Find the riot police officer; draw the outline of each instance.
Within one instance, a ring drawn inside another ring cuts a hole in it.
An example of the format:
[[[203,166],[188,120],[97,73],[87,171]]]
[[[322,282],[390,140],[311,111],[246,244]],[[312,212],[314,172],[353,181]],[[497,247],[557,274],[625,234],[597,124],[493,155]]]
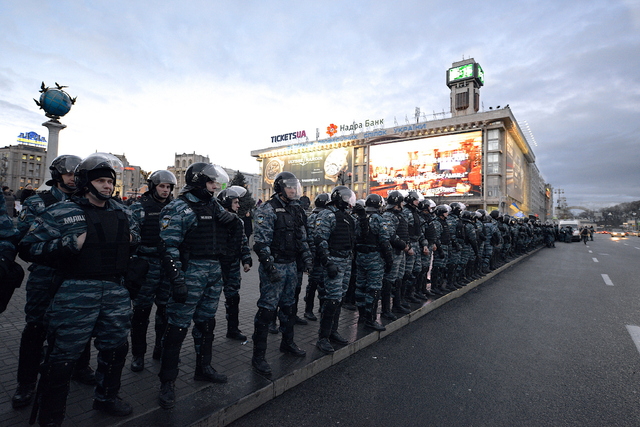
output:
[[[14,260],[17,251],[16,248],[18,241],[19,233],[13,223],[13,219],[9,217],[6,206],[3,192],[0,192],[0,314],[4,312],[16,288],[20,286],[24,277],[24,271],[20,265]]]
[[[301,252],[307,270],[312,270],[312,259],[307,242],[306,231],[297,212],[297,207],[291,205],[291,201],[299,199],[302,193],[300,182],[291,172],[278,173],[273,184],[274,193],[270,200],[262,204],[256,213],[256,220],[254,236],[255,243],[253,248],[259,258],[260,296],[257,303],[258,309],[254,320],[253,349],[252,366],[259,374],[270,375],[272,371],[265,357],[269,324],[275,319],[277,308],[282,332],[280,351],[291,354],[296,357],[305,357],[306,353],[294,343],[295,305],[295,294],[297,283],[297,272],[296,259]]]
[[[405,203],[402,212],[407,223],[409,238],[409,243],[413,251],[413,255],[407,254],[405,268],[403,278],[403,296],[406,301],[416,303],[429,299],[420,293],[414,293],[416,290],[418,278],[422,269],[422,254],[428,254],[429,252],[427,240],[423,233],[422,224],[422,219],[419,213],[418,206],[424,199],[424,195],[414,190],[410,190],[404,199]]]
[[[241,284],[240,264],[242,263],[244,273],[249,271],[252,265],[251,251],[249,247],[248,239],[245,234],[243,224],[238,223],[231,226],[218,227],[218,237],[223,251],[220,260],[223,284],[223,292],[225,296],[225,304],[227,323],[227,338],[244,342],[248,338],[239,330],[239,309],[240,297],[239,292]],[[218,193],[218,199],[220,203],[227,211],[237,214],[240,205],[239,199],[245,195],[247,191],[244,187],[233,186]]]
[[[313,238],[308,239],[309,247],[313,256],[313,269],[309,274],[308,283],[304,299],[305,303],[305,308],[304,317],[309,320],[313,321],[317,321],[317,317],[314,315],[313,310],[316,290],[319,294],[322,290],[323,278],[323,270],[320,261],[316,255],[315,246],[313,243]],[[315,224],[318,213],[325,209],[326,205],[330,200],[330,195],[327,193],[319,193],[314,200],[314,208],[307,221],[308,227],[308,236],[314,236]]]
[[[358,226],[356,230],[356,302],[359,312],[359,321],[363,320],[365,326],[375,330],[382,331],[387,329],[377,321],[377,309],[385,270],[390,271],[393,265],[393,257],[386,223],[380,214],[385,201],[379,194],[369,194],[365,201],[365,207],[361,208],[357,204],[354,210],[358,216]]]
[[[216,313],[222,288],[220,257],[222,249],[216,238],[217,227],[239,223],[236,215],[226,211],[213,196],[219,185],[225,185],[230,180],[223,168],[212,164],[197,162],[189,166],[185,173],[185,186],[178,197],[161,210],[160,236],[164,250],[162,261],[165,273],[173,286],[167,308],[167,327],[162,340],[161,368],[159,374],[161,385],[159,400],[160,406],[167,410],[175,405],[175,381],[178,374],[179,354],[192,319],[194,324],[192,331],[196,355],[195,380],[222,383],[227,382],[227,377],[217,372],[211,365]]]
[[[394,313],[406,314],[411,311],[402,305],[401,296],[402,287],[401,286],[405,268],[405,255],[409,253],[413,254],[413,250],[409,245],[409,241],[408,226],[406,220],[402,214],[402,209],[404,201],[404,197],[400,191],[395,190],[389,192],[386,199],[386,205],[383,217],[387,224],[391,244],[394,249],[393,254],[393,266],[389,272],[385,272],[381,294],[382,311],[381,316],[389,320],[396,320],[397,318]],[[391,305],[391,293],[394,292],[393,307]]]
[[[18,385],[12,400],[12,407],[17,408],[24,407],[30,403],[33,397],[40,363],[42,356],[43,344],[46,338],[45,313],[53,296],[51,290],[55,270],[45,265],[33,263],[30,268],[30,272],[26,287],[25,326],[21,338],[17,375]],[[28,231],[36,217],[41,215],[48,207],[60,201],[67,200],[76,189],[74,178],[74,170],[81,161],[80,157],[72,155],[62,155],[55,158],[50,166],[51,179],[46,182],[50,189],[25,199],[18,221],[19,238],[24,237]],[[85,349],[76,364],[73,378],[83,383],[91,385],[95,384],[95,377],[92,369],[89,364],[90,356],[90,342],[87,342]]]
[[[436,246],[431,275],[432,290],[441,295],[447,294],[451,290],[446,288],[445,283],[445,278],[451,241],[449,226],[447,221],[447,217],[451,209],[447,204],[435,206],[434,213],[436,217],[436,221],[434,221],[435,237],[435,244]]]
[[[144,357],[147,347],[146,338],[150,313],[155,302],[156,306],[155,325],[156,339],[152,357],[159,361],[161,357],[161,340],[166,328],[166,307],[169,297],[170,285],[164,274],[161,264],[160,251],[160,211],[173,200],[172,192],[177,182],[175,175],[167,170],[159,170],[152,173],[147,180],[148,191],[143,194],[138,202],[131,205],[133,217],[139,225],[141,236],[141,242],[137,250],[137,255],[148,263],[149,269],[138,295],[133,300],[133,311],[131,335],[131,351],[132,355],[131,370],[138,373],[144,369]]]
[[[28,233],[20,244],[20,256],[32,262],[44,263],[56,269],[58,289],[47,312],[49,351],[44,363],[38,392],[40,408],[38,421],[42,425],[60,425],[64,418],[66,401],[74,365],[91,337],[95,336],[95,345],[98,350],[98,363],[93,408],[110,414],[123,416],[132,413],[131,406],[118,398],[121,373],[128,350],[127,336],[130,328],[131,306],[130,296],[123,279],[128,267],[130,246],[139,243],[139,234],[136,222],[132,220],[130,209],[111,199],[117,170],[122,171],[122,164],[115,156],[97,152],[82,160],[75,169],[75,182],[79,197],[53,205],[34,221]]]
[[[324,268],[324,293],[322,297],[321,318],[320,323],[319,338],[316,345],[322,352],[329,354],[335,352],[331,342],[342,344],[347,344],[348,340],[341,336],[337,331],[343,298],[348,288],[351,272],[353,250],[355,242],[355,222],[348,211],[356,204],[355,194],[347,187],[342,185],[334,188],[331,194],[331,200],[328,204],[326,209],[320,212],[316,220],[314,240],[317,255]]]

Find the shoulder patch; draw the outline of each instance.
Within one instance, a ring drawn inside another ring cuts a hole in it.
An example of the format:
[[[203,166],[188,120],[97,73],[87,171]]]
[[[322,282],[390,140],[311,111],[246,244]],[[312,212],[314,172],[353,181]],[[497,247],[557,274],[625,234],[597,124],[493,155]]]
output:
[[[161,227],[163,230],[167,228],[169,226],[170,222],[170,217],[166,216],[167,217],[163,217],[161,221]]]
[[[25,208],[23,208],[20,213],[19,218],[20,221],[25,221],[26,219],[27,213],[27,209]]]
[[[259,225],[260,224],[265,221],[265,216],[263,214],[259,213],[256,216],[256,221]]]

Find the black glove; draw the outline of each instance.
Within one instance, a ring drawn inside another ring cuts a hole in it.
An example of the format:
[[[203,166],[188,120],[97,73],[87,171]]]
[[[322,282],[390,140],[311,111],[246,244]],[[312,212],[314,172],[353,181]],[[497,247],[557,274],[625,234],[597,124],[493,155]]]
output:
[[[333,262],[329,262],[326,266],[328,276],[330,279],[334,279],[338,275],[339,271],[338,267]]]
[[[438,256],[440,259],[444,259],[445,258],[445,254],[443,250],[440,247],[437,251]]]
[[[4,312],[16,288],[19,288],[24,277],[24,269],[10,257],[0,254],[0,313]]]
[[[172,295],[175,302],[183,304],[186,303],[187,298],[188,294],[188,290],[185,282],[184,277],[179,275],[178,277],[174,278],[171,282],[173,286]]]
[[[271,283],[280,282],[278,281],[282,280],[282,276],[273,263],[265,263],[264,266],[266,272]]]
[[[366,217],[366,212],[365,207],[359,204],[356,204],[353,208],[353,213],[358,216],[359,219],[365,219]]]
[[[129,292],[131,299],[135,299],[146,280],[146,276],[150,267],[146,260],[138,257],[132,257],[129,261],[125,277],[124,283]]]
[[[385,262],[384,271],[385,275],[386,274],[390,273],[393,267],[393,263]]]

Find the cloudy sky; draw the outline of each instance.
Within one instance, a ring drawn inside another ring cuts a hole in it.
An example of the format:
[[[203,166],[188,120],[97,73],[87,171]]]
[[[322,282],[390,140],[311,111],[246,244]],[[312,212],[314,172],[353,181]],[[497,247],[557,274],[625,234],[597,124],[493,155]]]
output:
[[[202,153],[223,166],[255,173],[259,166],[249,151],[269,147],[273,135],[304,130],[313,140],[316,128],[382,118],[389,128],[396,117],[401,124],[418,107],[427,112],[449,110],[449,94],[444,75],[453,62],[472,56],[485,70],[485,85],[479,94],[484,107],[509,104],[519,123],[527,121],[538,145],[533,147],[541,173],[554,188],[563,189],[570,205],[597,207],[640,199],[640,0],[576,1],[365,1],[152,1],[0,1],[0,146],[13,144],[20,132],[34,131],[46,137],[45,118],[34,102],[41,84],[63,83],[78,102],[61,121],[69,127],[61,132],[59,152],[85,156],[98,150],[125,154],[130,162],[147,170],[163,169],[172,164],[175,153]]]

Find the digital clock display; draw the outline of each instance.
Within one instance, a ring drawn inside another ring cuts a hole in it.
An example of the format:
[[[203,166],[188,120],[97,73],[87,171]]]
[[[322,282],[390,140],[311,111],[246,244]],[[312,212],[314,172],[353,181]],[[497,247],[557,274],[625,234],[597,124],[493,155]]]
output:
[[[449,81],[451,82],[464,79],[472,78],[474,77],[473,72],[473,64],[468,64],[457,67],[449,69]]]

